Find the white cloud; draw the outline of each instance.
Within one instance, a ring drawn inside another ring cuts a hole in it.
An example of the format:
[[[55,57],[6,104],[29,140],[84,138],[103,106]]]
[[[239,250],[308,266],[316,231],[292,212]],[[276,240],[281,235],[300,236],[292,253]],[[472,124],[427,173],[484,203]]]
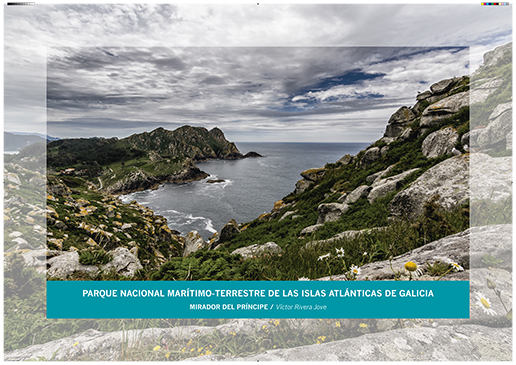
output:
[[[336,116],[326,112],[320,119],[312,114],[316,108],[307,97],[308,87],[341,69],[342,73],[355,67],[366,72],[387,74],[382,78],[373,79],[353,87],[333,86],[312,93],[310,97],[336,97],[338,102],[369,93],[383,94],[386,99],[408,102],[415,97],[416,88],[427,88],[435,81],[465,73],[462,55],[440,52],[419,57],[375,64],[383,56],[356,50],[348,52],[323,48],[320,59],[298,46],[471,46],[472,67],[478,65],[484,52],[510,40],[512,28],[510,11],[501,7],[488,11],[477,5],[259,5],[204,5],[182,4],[169,6],[128,4],[116,5],[46,5],[40,4],[23,12],[5,7],[5,129],[15,131],[21,128],[44,133],[45,66],[47,54],[54,59],[71,55],[69,50],[60,47],[91,48],[92,52],[99,47],[112,50],[117,57],[136,48],[156,56],[155,47],[162,47],[162,58],[175,56],[184,63],[169,60],[161,65],[143,61],[145,56],[131,63],[115,62],[107,53],[102,60],[108,63],[88,70],[67,68],[65,73],[50,71],[56,82],[65,82],[69,90],[82,91],[82,98],[74,107],[74,100],[62,100],[61,112],[49,111],[49,116],[57,121],[90,118],[124,118],[128,120],[173,125],[177,122],[227,125],[228,132],[245,129],[252,131],[253,125],[269,125],[272,132],[279,134],[286,122],[290,131],[293,118],[302,130]],[[263,46],[267,52],[257,50],[245,56],[232,51],[222,56],[218,50],[222,46]],[[389,115],[378,116],[379,111],[390,112],[394,105],[381,106],[373,103],[371,107],[376,117],[366,117],[382,127]],[[281,121],[281,109],[295,104],[308,113]],[[363,140],[372,140],[377,135],[363,125],[356,123],[353,127],[364,126]],[[372,115],[364,104],[359,104],[364,115]],[[339,118],[347,123],[353,122],[343,113]],[[204,46],[202,52],[184,46]],[[254,88],[243,90],[244,79]],[[78,106],[89,106],[87,115]],[[271,46],[293,47],[275,49]]]

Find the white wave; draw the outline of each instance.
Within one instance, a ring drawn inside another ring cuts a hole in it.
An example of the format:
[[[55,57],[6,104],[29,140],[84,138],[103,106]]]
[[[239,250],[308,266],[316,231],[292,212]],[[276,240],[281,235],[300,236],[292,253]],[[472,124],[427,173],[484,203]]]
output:
[[[213,225],[211,219],[207,219],[206,225],[205,228],[206,230],[212,233],[216,232],[216,230]]]
[[[201,216],[197,217],[195,217],[191,214],[186,214],[185,217],[186,219],[190,219],[193,223],[193,221],[202,220],[206,220],[207,218]]]
[[[228,180],[230,179],[226,180],[222,183],[219,185],[223,187],[221,188],[225,188],[227,186],[232,185],[234,181],[232,180]]]

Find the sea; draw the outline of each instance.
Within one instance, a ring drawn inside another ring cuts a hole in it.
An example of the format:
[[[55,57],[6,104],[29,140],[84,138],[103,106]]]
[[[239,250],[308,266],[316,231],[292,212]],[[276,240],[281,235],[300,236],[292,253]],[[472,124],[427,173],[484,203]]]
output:
[[[186,183],[165,183],[155,190],[148,190],[119,196],[124,203],[135,201],[153,210],[155,214],[163,216],[167,219],[170,228],[179,231],[183,235],[195,229],[206,241],[215,231],[220,231],[222,227],[232,219],[240,223],[252,221],[261,214],[272,211],[274,203],[294,191],[296,182],[301,179],[300,173],[311,168],[323,167],[327,163],[334,163],[346,154],[354,155],[367,147],[369,143],[249,143],[235,143],[242,154],[252,151],[259,153],[262,157],[237,160],[217,160],[195,163],[200,169],[211,175],[206,179]],[[223,182],[207,183],[208,180],[224,180]]]

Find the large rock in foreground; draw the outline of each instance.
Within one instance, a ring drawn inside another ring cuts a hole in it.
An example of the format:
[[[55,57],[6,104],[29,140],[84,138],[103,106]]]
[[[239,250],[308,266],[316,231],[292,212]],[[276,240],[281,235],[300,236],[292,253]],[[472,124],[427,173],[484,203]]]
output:
[[[450,260],[462,266],[467,269],[471,266],[481,267],[485,265],[482,260],[486,253],[496,259],[507,261],[498,265],[501,269],[510,269],[512,263],[505,258],[511,257],[511,239],[512,225],[495,225],[489,226],[473,227],[462,232],[442,238],[389,260],[374,262],[361,266],[361,271],[356,280],[394,280],[396,273],[401,273],[403,278],[408,279],[409,274],[403,267],[409,261],[416,263],[423,273],[427,273],[427,263],[433,264],[438,261],[443,262]],[[323,281],[334,280],[332,281],[346,280],[346,276],[343,274],[317,279]],[[457,280],[468,280],[463,271],[451,275]],[[470,242],[474,243],[470,254]]]
[[[429,169],[415,181],[406,189],[397,194],[391,202],[389,208],[390,212],[395,216],[406,216],[413,219],[423,213],[424,204],[437,195],[439,196],[437,203],[442,207],[448,210],[460,205],[466,203],[469,198],[469,155],[460,155],[448,159]]]
[[[328,343],[318,344],[287,349],[273,350],[245,357],[234,358],[222,356],[213,356],[191,359],[199,361],[215,360],[252,361],[256,362],[265,361],[281,362],[286,361],[431,361],[486,361],[501,360],[510,361],[512,357],[512,328],[499,329],[473,325],[465,326],[445,326],[434,328],[425,327],[415,328],[408,328],[378,333],[367,334],[359,337]]]

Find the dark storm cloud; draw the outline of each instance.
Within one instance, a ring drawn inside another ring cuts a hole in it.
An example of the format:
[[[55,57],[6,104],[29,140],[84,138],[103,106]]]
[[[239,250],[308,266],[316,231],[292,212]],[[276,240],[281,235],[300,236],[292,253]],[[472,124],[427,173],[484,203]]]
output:
[[[333,119],[361,112],[372,117],[384,109],[386,115],[415,97],[415,87],[429,87],[421,77],[430,73],[429,67],[438,73],[460,72],[467,62],[467,52],[457,54],[456,49],[403,48],[395,47],[273,47],[205,48],[195,47],[105,48],[62,49],[61,53],[50,59],[48,65],[48,113],[51,121],[49,128],[65,128],[61,121],[77,126],[79,122],[83,123],[81,130],[100,120],[110,120],[109,128],[122,130],[128,126],[126,120],[143,120],[142,128],[146,128],[148,122],[157,125],[170,122],[199,125],[223,123],[231,125],[238,121],[239,127],[251,130],[259,125],[270,125],[280,129],[281,124],[306,121],[311,126],[315,117],[321,126],[329,125]]]
[[[371,124],[383,123],[399,105],[412,105],[416,89],[422,91],[435,81],[471,72],[478,66],[484,53],[512,39],[512,17],[508,7],[481,7],[477,5],[373,5],[274,5],[270,6],[181,4],[177,5],[133,4],[101,5],[42,5],[21,11],[10,6],[4,10],[5,123],[11,131],[20,126],[20,120],[27,121],[25,129],[43,132],[46,116],[55,121],[75,120],[84,116],[115,121],[123,120],[142,121],[142,129],[149,123],[165,123],[173,117],[180,123],[217,123],[252,137],[256,125],[271,125],[269,133],[289,137],[282,131],[282,119],[268,120],[259,113],[284,113],[289,122],[298,117],[300,129],[320,130],[339,118],[352,124],[352,120],[370,120]],[[385,75],[341,84],[339,78],[352,70],[365,75]],[[473,46],[470,51],[473,66],[468,69],[466,52],[456,46]],[[375,51],[368,47],[348,49],[328,46],[368,46],[381,46]],[[44,77],[56,83],[47,88]],[[432,48],[428,45],[441,47],[451,45],[454,49]],[[49,91],[48,109],[45,100],[45,91]]]
[[[159,70],[166,71],[171,71],[169,70],[176,71],[181,71],[185,69],[186,69],[186,65],[180,58],[176,57],[173,57],[169,58],[162,58],[149,61],[156,66]]]
[[[199,83],[202,83],[200,84],[215,85],[222,85],[226,83],[226,82],[223,78],[216,76],[210,76],[208,77],[207,77]]]

